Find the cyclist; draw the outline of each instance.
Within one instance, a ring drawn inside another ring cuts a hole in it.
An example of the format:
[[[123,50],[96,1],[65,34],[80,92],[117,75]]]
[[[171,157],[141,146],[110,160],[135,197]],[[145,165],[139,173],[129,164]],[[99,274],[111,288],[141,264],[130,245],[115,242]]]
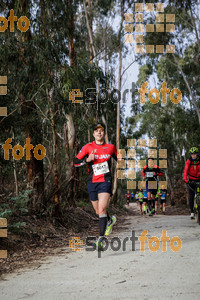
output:
[[[154,164],[154,158],[149,157],[148,159],[148,163],[144,168],[142,172],[143,180],[146,180],[146,188],[148,199],[150,212],[149,216],[153,216],[154,209],[152,209],[151,204],[151,193],[153,202],[155,200],[155,196],[157,192],[157,176],[161,176],[163,175],[160,169],[157,165]],[[152,188],[151,185],[151,183],[155,182],[156,180],[156,188]]]
[[[200,161],[199,152],[198,148],[194,147],[192,147],[189,151],[191,155],[189,159],[186,160],[183,177],[184,182],[189,184],[190,188],[188,186],[189,194],[189,202],[191,214],[191,219],[194,219],[194,205],[195,187],[196,189],[195,183],[190,183],[189,181],[200,181]],[[188,179],[189,176],[189,180]]]
[[[96,213],[99,217],[99,237],[95,243],[94,242],[94,247],[99,250],[103,250],[103,243],[102,243],[104,235],[108,235],[112,232],[112,227],[116,221],[116,217],[114,216],[110,217],[107,210],[109,203],[110,197],[112,194],[111,160],[112,156],[117,161],[117,150],[114,145],[105,143],[105,125],[102,123],[98,123],[93,126],[93,133],[94,141],[83,146],[74,160],[74,166],[78,167],[87,163],[88,165],[88,180],[87,187],[91,202]]]
[[[129,191],[129,189],[126,194],[126,203],[128,207],[129,205],[131,195]]]

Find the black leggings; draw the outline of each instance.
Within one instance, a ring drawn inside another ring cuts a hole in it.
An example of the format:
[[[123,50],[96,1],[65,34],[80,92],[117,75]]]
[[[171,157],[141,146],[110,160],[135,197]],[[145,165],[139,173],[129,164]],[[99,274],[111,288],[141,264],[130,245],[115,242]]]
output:
[[[192,214],[194,211],[194,201],[195,191],[194,193],[195,189],[195,184],[189,183],[189,184],[192,189],[191,190],[188,186],[189,194],[189,204],[191,212]]]

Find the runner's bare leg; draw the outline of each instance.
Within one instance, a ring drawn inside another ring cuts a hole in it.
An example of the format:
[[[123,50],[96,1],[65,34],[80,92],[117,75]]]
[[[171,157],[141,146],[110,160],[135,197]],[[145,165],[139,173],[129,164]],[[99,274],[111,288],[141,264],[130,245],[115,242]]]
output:
[[[99,216],[99,236],[102,237],[103,237],[106,229],[107,223],[107,209],[109,205],[110,199],[110,194],[108,193],[99,193],[98,196],[99,200],[97,201],[92,201],[92,204],[96,212]]]

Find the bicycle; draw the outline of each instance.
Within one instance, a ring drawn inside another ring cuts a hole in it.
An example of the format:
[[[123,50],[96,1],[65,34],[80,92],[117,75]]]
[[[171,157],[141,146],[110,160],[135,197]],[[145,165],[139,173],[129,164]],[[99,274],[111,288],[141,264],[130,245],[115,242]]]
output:
[[[195,194],[194,201],[194,216],[196,216],[197,223],[200,225],[200,182],[198,181],[189,181],[188,186]],[[195,185],[195,190],[193,190],[189,184],[190,183],[194,185]]]

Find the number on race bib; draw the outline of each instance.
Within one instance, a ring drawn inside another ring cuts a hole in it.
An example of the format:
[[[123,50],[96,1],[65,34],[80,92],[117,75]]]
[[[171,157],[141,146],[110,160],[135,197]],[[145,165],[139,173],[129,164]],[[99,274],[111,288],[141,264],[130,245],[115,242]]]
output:
[[[147,177],[153,177],[153,172],[147,172]]]
[[[101,175],[109,172],[109,169],[107,161],[102,163],[101,163],[93,165],[92,164],[93,171],[95,176]]]

